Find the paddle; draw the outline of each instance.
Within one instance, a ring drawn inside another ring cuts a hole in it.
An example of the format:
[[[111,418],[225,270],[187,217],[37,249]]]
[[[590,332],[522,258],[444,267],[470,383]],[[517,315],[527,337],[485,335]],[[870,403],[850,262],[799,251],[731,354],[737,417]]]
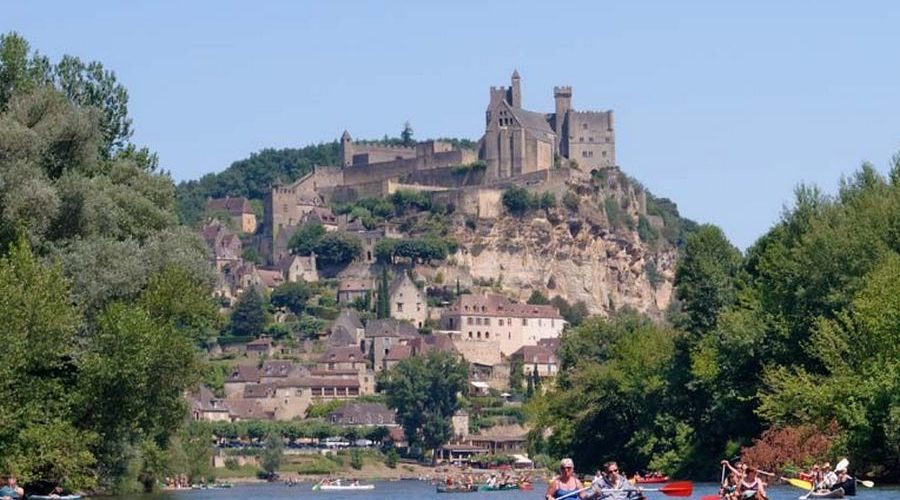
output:
[[[811,490],[813,487],[812,483],[801,479],[795,478],[791,478],[781,477],[780,479],[788,483],[793,486],[806,490]]]
[[[720,486],[724,488],[726,472],[726,465],[722,463],[721,472]],[[720,500],[720,494],[715,494],[713,495],[706,495],[701,497],[701,500]]]
[[[660,488],[656,488],[646,489],[642,488],[638,490],[644,492],[649,491],[659,491],[667,496],[684,497],[688,497],[692,495],[693,489],[693,483],[690,481],[675,481],[677,482],[672,482]],[[620,490],[602,490],[605,491],[622,491]]]
[[[633,490],[611,489],[598,489],[595,491],[606,492],[626,492],[630,491],[649,492],[660,492],[667,496],[682,497],[690,497],[693,491],[693,483],[690,481],[677,481],[668,484],[660,488],[640,488]],[[562,500],[566,498],[572,497],[590,489],[596,484],[596,480],[589,486],[557,498],[556,500]]]

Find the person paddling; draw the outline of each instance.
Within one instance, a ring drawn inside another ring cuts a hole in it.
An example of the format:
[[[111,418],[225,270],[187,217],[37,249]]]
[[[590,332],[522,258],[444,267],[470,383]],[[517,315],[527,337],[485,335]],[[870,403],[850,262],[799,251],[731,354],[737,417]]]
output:
[[[637,488],[629,481],[625,475],[620,473],[617,463],[614,461],[609,461],[604,464],[602,469],[595,480],[594,490],[599,492],[595,498],[608,499],[643,498],[643,496]]]
[[[560,463],[560,470],[559,475],[555,477],[549,482],[547,491],[545,496],[546,500],[553,500],[564,497],[572,499],[585,497],[585,492],[581,491],[581,484],[574,473],[574,462],[569,458],[563,458]]]
[[[17,479],[15,475],[9,475],[7,478],[7,483],[0,490],[0,497],[3,500],[9,500],[24,498],[24,490],[17,483]]]
[[[757,500],[765,500],[767,497],[765,490],[765,484],[757,475],[757,469],[754,467],[749,467],[746,472],[745,476],[741,479],[738,485],[739,498],[754,498]]]

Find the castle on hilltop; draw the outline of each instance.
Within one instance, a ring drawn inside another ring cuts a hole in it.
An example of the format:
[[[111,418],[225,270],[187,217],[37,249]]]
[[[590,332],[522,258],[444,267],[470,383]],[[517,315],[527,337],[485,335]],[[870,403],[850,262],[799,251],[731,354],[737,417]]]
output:
[[[287,240],[303,223],[313,220],[325,221],[332,216],[325,206],[332,201],[344,202],[366,197],[384,197],[400,189],[439,193],[443,199],[457,205],[471,207],[480,217],[485,209],[485,190],[496,191],[488,197],[494,200],[498,189],[518,184],[532,186],[566,174],[571,169],[555,168],[576,166],[582,172],[616,167],[613,111],[577,111],[572,108],[572,87],[554,87],[555,110],[552,114],[526,110],[522,106],[521,79],[514,70],[510,87],[490,87],[485,133],[475,150],[456,147],[449,142],[432,140],[420,142],[410,147],[355,142],[346,130],[340,138],[340,166],[315,166],[311,172],[290,184],[273,186],[264,201],[263,228],[259,244],[260,254],[274,262],[286,251]]]
[[[527,110],[522,107],[521,81],[518,72],[513,72],[510,87],[491,87],[489,103],[486,114],[486,131],[480,142],[479,157],[487,163],[488,179],[500,179],[552,168],[556,162],[565,159],[574,161],[585,170],[600,169],[615,166],[615,140],[612,111],[586,112],[575,111],[572,107],[572,87],[554,87],[555,112],[547,114]]]

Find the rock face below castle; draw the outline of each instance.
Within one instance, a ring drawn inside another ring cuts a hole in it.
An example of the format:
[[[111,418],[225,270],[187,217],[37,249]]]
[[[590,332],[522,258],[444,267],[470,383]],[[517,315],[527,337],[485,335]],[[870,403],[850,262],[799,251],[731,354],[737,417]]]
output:
[[[678,249],[659,235],[652,241],[643,241],[637,229],[642,219],[658,235],[664,228],[662,218],[646,214],[646,195],[640,187],[615,182],[625,176],[611,169],[609,183],[599,188],[594,181],[582,184],[571,182],[561,190],[563,196],[578,200],[577,212],[560,205],[548,211],[539,211],[524,217],[503,216],[493,220],[479,222],[475,228],[457,226],[454,235],[461,247],[454,258],[438,267],[420,266],[416,270],[432,279],[440,273],[445,283],[455,283],[457,278],[465,286],[492,288],[524,302],[536,289],[548,297],[561,296],[571,303],[583,300],[592,313],[607,315],[625,305],[656,318],[663,316],[671,300]]]

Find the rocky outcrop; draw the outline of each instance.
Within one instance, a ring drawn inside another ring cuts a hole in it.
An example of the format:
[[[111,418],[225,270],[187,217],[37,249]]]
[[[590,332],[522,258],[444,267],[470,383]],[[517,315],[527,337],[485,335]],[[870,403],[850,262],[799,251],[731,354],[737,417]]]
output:
[[[454,283],[459,278],[461,285],[475,289],[489,287],[524,301],[536,289],[548,297],[561,296],[571,303],[584,301],[592,313],[605,315],[625,305],[654,317],[662,317],[672,297],[674,273],[678,252],[674,245],[663,236],[665,229],[662,216],[647,213],[646,195],[642,188],[615,171],[613,176],[594,176],[589,180],[574,181],[555,193],[560,202],[556,208],[545,210],[537,209],[522,217],[504,216],[494,220],[469,221],[456,227],[454,236],[461,245],[457,254],[439,267],[421,266],[418,270],[433,279],[439,272],[445,283]]]

